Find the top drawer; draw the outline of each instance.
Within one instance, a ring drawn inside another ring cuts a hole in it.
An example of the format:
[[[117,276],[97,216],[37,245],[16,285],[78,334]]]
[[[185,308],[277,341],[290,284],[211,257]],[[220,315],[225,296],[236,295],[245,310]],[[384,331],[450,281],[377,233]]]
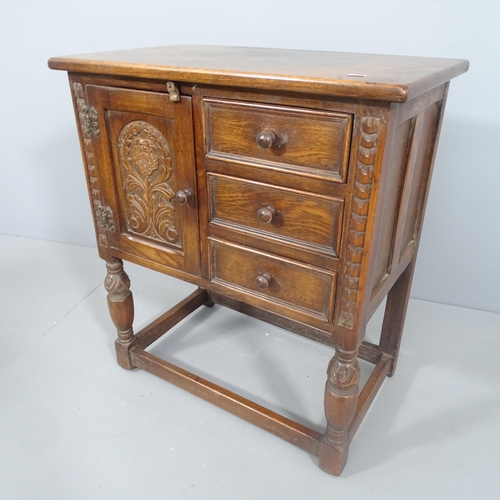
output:
[[[206,139],[206,154],[208,158],[225,161],[244,163],[275,170],[290,171],[312,177],[338,182],[345,182],[351,135],[352,115],[342,113],[251,103],[205,99],[204,104]]]

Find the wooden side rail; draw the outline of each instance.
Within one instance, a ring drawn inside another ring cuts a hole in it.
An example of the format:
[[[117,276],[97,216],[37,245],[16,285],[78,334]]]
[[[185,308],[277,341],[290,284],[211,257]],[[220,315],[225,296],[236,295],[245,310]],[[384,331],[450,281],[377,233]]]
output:
[[[355,414],[349,428],[349,437],[351,441],[353,438],[368,410],[382,384],[389,372],[393,361],[393,357],[386,354],[381,354],[370,376],[359,395]]]
[[[145,349],[203,304],[211,305],[209,294],[205,289],[198,289],[182,301],[137,333],[128,350],[132,366],[147,371],[220,407],[286,440],[313,455],[318,456],[322,434],[277,413],[271,410],[160,358],[146,351]],[[349,441],[353,438],[390,369],[393,357],[381,351],[380,347],[364,341],[359,350],[360,358],[375,364],[375,367],[359,396],[355,414],[349,429]]]
[[[317,456],[319,452],[319,444],[322,438],[322,434],[274,412],[234,393],[220,386],[210,382],[190,372],[157,357],[139,348],[134,348],[131,352],[132,361],[135,367],[145,370],[194,394],[258,426],[286,440],[312,454]]]
[[[358,358],[373,364],[377,364],[382,354],[382,351],[380,347],[376,345],[366,341],[360,345],[358,354]]]
[[[170,309],[161,316],[140,331],[135,335],[135,339],[133,345],[143,349],[145,349],[177,324],[202,305],[210,302],[208,292],[203,289],[199,288],[179,303]]]

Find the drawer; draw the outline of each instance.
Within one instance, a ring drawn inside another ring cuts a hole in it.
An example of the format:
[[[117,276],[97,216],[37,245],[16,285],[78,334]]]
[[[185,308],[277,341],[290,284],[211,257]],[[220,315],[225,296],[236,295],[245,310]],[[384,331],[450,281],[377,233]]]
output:
[[[336,273],[327,271],[245,247],[218,240],[210,239],[211,263],[211,281],[216,282],[265,300],[259,306],[270,309],[278,313],[285,313],[286,308],[292,308],[325,321],[331,321],[335,293]]]
[[[253,181],[246,180],[215,174],[208,174],[209,182],[210,224],[224,226],[247,232],[258,237],[270,238],[286,244],[293,245],[336,257],[339,253],[341,229],[344,203],[342,199],[321,196]]]
[[[336,182],[344,182],[348,163],[351,135],[352,115],[334,112],[251,103],[204,99],[206,154],[208,158],[225,161],[249,163],[261,167],[293,172]]]

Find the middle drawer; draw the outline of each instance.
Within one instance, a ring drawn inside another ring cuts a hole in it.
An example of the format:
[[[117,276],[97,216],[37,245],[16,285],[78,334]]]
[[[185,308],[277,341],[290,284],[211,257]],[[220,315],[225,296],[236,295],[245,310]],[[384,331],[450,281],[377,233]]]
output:
[[[295,190],[218,174],[208,173],[209,187],[209,218],[212,225],[224,226],[265,238],[336,257],[339,255],[341,229],[344,203],[342,199],[323,196]]]

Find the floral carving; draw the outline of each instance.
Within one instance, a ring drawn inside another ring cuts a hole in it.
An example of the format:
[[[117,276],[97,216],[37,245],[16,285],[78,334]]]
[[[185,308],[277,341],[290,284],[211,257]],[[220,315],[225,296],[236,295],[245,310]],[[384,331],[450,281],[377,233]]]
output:
[[[172,173],[172,155],[167,141],[158,129],[146,122],[138,120],[129,123],[123,127],[118,137],[117,144],[120,167],[123,183],[123,190],[126,202],[128,229],[133,232],[161,242],[180,245],[179,234],[174,225],[174,217],[175,209],[172,203],[175,194],[168,182]]]
[[[147,140],[140,138],[133,142],[130,149],[130,156],[133,162],[138,165],[143,175],[146,177],[152,174],[158,167],[158,158],[155,154],[155,152],[150,146]]]
[[[123,268],[123,262],[119,259],[114,259],[114,260],[106,262],[107,274],[104,283],[105,288],[108,293],[109,300],[114,301],[122,301],[131,294],[130,289],[130,280]]]
[[[344,358],[337,354],[332,358],[327,371],[330,390],[335,393],[342,392],[349,392],[357,388],[358,384],[359,384],[360,372],[359,364],[356,357],[352,358]]]

